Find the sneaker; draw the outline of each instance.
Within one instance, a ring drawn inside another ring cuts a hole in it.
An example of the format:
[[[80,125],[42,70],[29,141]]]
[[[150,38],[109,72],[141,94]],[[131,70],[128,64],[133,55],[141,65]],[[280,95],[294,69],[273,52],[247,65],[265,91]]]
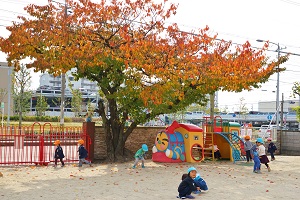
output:
[[[256,170],[254,170],[253,173],[258,173],[258,171]]]
[[[56,165],[52,166],[55,168],[58,166]]]
[[[135,169],[136,167],[137,166],[133,166],[132,169]]]
[[[143,166],[142,164],[142,168],[145,168],[144,164]]]
[[[195,197],[191,195],[186,195],[186,198],[191,199],[195,199]]]
[[[90,163],[89,166],[92,167],[94,166]]]
[[[200,194],[202,192],[199,190],[197,190],[192,192],[195,194]]]
[[[66,165],[61,165],[61,167],[64,167]]]
[[[177,198],[182,199],[186,199],[186,197],[183,197],[177,196]]]
[[[261,174],[261,171],[259,170],[256,172],[259,174]]]

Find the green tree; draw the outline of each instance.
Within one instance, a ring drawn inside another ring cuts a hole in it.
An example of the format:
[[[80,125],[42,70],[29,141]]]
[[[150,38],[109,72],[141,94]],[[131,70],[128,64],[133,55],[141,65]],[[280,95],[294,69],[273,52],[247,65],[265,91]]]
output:
[[[298,96],[300,99],[300,82],[294,82],[292,89],[292,92],[294,97]],[[293,108],[296,112],[296,114],[298,122],[300,122],[300,105],[297,106]]]
[[[45,113],[48,107],[48,103],[47,102],[46,97],[45,97],[41,95],[37,97],[36,113],[37,116],[45,116]]]
[[[78,89],[72,89],[70,86],[72,95],[71,102],[71,108],[72,112],[74,112],[76,117],[80,116],[79,115],[82,111],[82,94],[80,90]]]
[[[248,111],[248,107],[247,109],[246,105],[244,101],[246,100],[243,98],[244,97],[240,98],[239,109],[239,115],[243,118],[245,119],[247,115]]]
[[[8,92],[7,93],[7,89],[3,88],[0,88],[0,103],[3,102],[4,102],[4,100]]]
[[[31,81],[31,77],[29,69],[28,70],[24,64],[22,64],[17,72],[14,72],[13,83],[13,90],[14,108],[14,112],[18,114],[19,118],[19,127],[21,127],[22,123],[22,116],[27,112],[30,107],[30,103],[31,95],[32,93],[30,89]]]

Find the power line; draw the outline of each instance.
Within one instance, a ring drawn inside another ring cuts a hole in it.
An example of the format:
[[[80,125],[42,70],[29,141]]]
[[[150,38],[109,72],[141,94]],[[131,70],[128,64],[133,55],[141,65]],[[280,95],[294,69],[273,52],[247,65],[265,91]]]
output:
[[[293,1],[289,0],[279,0],[285,3],[297,6],[300,6],[300,3],[298,2]]]
[[[21,5],[19,4],[24,5],[32,4],[32,2],[23,2],[19,0],[17,1],[19,2],[14,1],[4,0],[0,0],[0,2],[4,2],[12,4]]]

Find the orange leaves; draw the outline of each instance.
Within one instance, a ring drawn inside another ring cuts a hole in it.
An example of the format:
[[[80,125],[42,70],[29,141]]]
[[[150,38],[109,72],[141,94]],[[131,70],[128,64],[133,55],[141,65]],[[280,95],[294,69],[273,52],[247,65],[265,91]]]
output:
[[[23,22],[7,28],[12,32],[8,39],[0,38],[0,44],[1,50],[8,54],[8,61],[17,64],[21,60],[27,57],[32,57],[35,61],[30,66],[37,70],[48,71],[54,74],[65,72],[76,66],[79,75],[99,81],[102,90],[110,97],[124,102],[124,106],[134,104],[131,100],[136,98],[146,106],[184,106],[196,101],[201,103],[205,95],[218,90],[239,91],[256,86],[267,80],[270,75],[274,73],[275,62],[264,66],[267,61],[264,53],[267,43],[262,50],[253,50],[249,42],[237,47],[233,47],[231,42],[216,41],[216,35],[210,36],[208,27],[190,33],[181,31],[175,23],[164,28],[165,20],[176,12],[177,5],[164,3],[156,4],[149,0],[141,0],[129,1],[115,0],[110,3],[102,0],[99,4],[89,0],[69,1],[72,11],[72,15],[65,16],[63,11],[52,4],[45,6],[28,6],[27,10],[35,19],[28,19],[22,18]]]

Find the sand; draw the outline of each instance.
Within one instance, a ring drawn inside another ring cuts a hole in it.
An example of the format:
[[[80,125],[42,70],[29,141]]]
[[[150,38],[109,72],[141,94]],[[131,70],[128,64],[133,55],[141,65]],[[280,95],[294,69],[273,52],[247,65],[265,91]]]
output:
[[[251,199],[255,200],[266,199],[300,199],[299,195],[300,179],[300,157],[284,156],[276,156],[276,160],[270,163],[272,171],[268,172],[264,165],[262,168],[262,174],[257,174],[253,173],[253,163],[239,162],[235,164],[229,161],[203,162],[195,164],[187,163],[176,164],[164,163],[154,163],[150,159],[146,160],[146,168],[142,169],[139,165],[136,169],[131,169],[132,162],[117,164],[94,164],[93,168],[86,165],[79,169],[75,164],[67,164],[65,168],[58,167],[53,169],[52,165],[46,166],[10,166],[0,167],[0,171],[3,175],[0,179],[0,200],[54,199],[69,200],[116,199],[120,200],[125,199],[135,200],[158,199],[177,199],[177,188],[181,180],[181,175],[187,171],[188,167],[193,166],[197,168],[203,178],[208,184],[209,190],[198,195],[193,195],[198,199],[204,200],[213,199],[238,199],[245,200]]]

